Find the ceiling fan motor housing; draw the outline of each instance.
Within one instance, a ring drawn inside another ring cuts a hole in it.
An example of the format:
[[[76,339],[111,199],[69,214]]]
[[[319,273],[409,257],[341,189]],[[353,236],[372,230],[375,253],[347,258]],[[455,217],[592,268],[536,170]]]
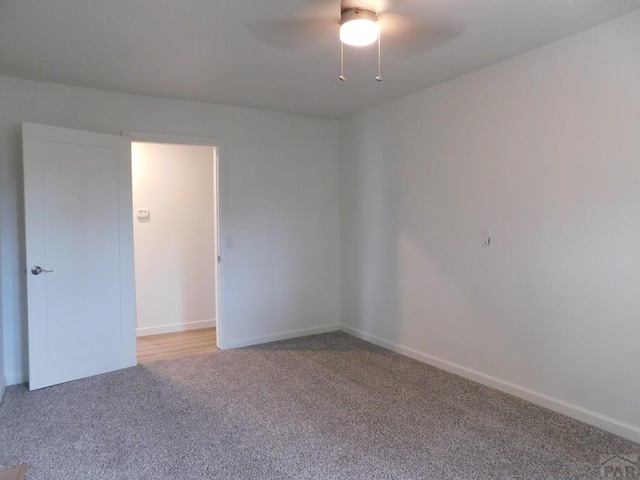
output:
[[[376,22],[377,20],[376,12],[372,10],[360,8],[356,7],[357,8],[343,8],[341,12],[341,25],[354,20],[366,20]]]

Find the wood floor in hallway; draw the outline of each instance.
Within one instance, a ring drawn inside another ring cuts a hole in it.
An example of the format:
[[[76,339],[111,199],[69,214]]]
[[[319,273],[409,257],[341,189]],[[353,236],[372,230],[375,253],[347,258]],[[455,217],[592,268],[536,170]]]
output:
[[[192,355],[211,352],[217,350],[216,339],[216,332],[215,328],[208,328],[206,329],[192,330],[181,332],[138,337],[137,342],[137,359],[138,363],[143,363],[158,360]]]

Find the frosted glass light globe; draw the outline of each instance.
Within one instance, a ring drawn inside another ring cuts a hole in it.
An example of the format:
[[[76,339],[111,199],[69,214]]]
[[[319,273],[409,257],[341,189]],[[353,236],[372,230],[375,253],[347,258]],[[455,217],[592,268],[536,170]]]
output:
[[[375,12],[367,10],[354,9],[345,11],[342,16],[340,31],[340,40],[345,44],[353,46],[365,46],[373,43],[378,39],[379,33],[379,27],[376,21],[376,17]]]

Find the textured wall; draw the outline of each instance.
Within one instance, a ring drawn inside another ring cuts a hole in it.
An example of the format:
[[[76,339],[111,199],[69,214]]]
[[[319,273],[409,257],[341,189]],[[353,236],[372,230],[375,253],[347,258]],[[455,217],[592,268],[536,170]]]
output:
[[[636,13],[535,51],[341,121],[342,313],[344,325],[361,335],[452,370],[524,396],[640,440],[640,384],[638,380],[640,324],[640,91],[640,13]],[[492,246],[481,246],[481,231],[492,232]]]
[[[10,383],[24,381],[26,373],[26,312],[23,257],[24,251],[21,157],[21,122],[25,121],[118,135],[123,130],[221,139],[222,174],[225,194],[221,215],[225,231],[235,236],[235,248],[223,250],[221,293],[222,322],[228,318],[224,335],[230,346],[335,328],[339,322],[338,122],[242,108],[129,95],[36,82],[0,76],[0,232],[5,371]]]

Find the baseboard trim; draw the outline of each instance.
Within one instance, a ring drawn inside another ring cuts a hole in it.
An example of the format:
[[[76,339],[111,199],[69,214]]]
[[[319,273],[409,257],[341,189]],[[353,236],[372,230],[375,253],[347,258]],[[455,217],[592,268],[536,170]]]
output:
[[[152,327],[146,327],[136,328],[136,335],[139,337],[168,333],[173,333],[197,329],[210,328],[216,327],[216,322],[214,318],[213,320],[206,320],[191,322],[176,324],[164,325]]]
[[[223,348],[238,348],[284,340],[294,338],[331,332],[340,331],[341,329],[340,325],[336,324],[332,324],[324,326],[305,329],[295,330],[257,337],[247,338],[228,342]]]
[[[379,346],[441,369],[479,383],[496,389],[541,406],[633,441],[640,444],[640,427],[623,422],[618,420],[530,389],[457,364],[381,338],[357,329],[342,325],[341,330],[347,333]]]

